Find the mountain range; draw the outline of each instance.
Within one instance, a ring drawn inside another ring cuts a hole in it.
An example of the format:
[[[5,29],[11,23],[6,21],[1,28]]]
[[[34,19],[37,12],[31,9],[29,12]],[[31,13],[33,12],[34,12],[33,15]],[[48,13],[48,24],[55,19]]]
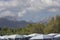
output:
[[[4,18],[0,18],[0,27],[4,27],[13,28],[21,28],[25,27],[29,24],[34,24],[34,22],[30,21],[27,21],[23,20],[17,21],[17,20],[10,17],[6,17]],[[40,23],[45,24],[49,21],[47,20],[51,20],[49,19],[45,19],[41,21],[40,21]],[[35,22],[35,23],[39,23],[39,22]],[[12,21],[12,19],[13,19],[13,20]]]
[[[28,22],[24,20],[18,21],[9,20],[5,18],[0,18],[0,27],[4,27],[15,28],[20,28],[25,27],[29,24],[32,22]]]

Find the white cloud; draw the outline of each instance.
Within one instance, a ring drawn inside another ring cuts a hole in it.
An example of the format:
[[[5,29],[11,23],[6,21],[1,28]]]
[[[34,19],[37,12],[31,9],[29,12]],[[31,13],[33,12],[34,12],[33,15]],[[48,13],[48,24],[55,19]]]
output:
[[[59,6],[60,8],[60,1],[58,0],[13,0],[9,1],[0,1],[0,8],[1,6],[4,7],[18,7],[22,8],[23,10],[26,9],[26,7],[29,11],[33,10],[34,11],[46,9],[46,7],[57,6]],[[23,9],[23,8],[24,8],[25,9]]]
[[[13,0],[11,1],[0,1],[0,7],[9,7],[13,6],[13,7],[18,5],[18,1],[16,0],[15,1]]]
[[[21,12],[20,13],[19,11],[17,16],[19,17],[23,17],[26,12],[25,10]]]
[[[31,6],[26,8],[30,11],[35,11],[35,12],[40,10],[40,11],[50,7],[56,7],[54,6],[59,7],[60,7],[60,3],[59,0],[32,0],[27,4],[31,4],[29,5]],[[47,11],[48,11],[48,10],[47,9]]]
[[[13,13],[9,11],[4,11],[6,12],[2,12],[0,15],[0,17],[12,16],[12,17],[16,15],[14,14]]]
[[[5,8],[0,8],[0,11],[5,10]]]
[[[60,10],[57,8],[52,8],[47,11],[51,12],[58,12]]]
[[[44,12],[44,11],[52,12],[53,13],[53,12],[58,12],[60,9],[59,9],[60,8],[60,0],[9,0],[9,1],[0,1],[0,11],[1,13],[0,13],[0,17],[11,16],[13,17],[17,16],[17,17],[23,17],[26,16],[27,17],[25,14],[28,14],[29,16],[36,15],[35,13],[37,13],[38,14],[39,13],[39,15],[42,14],[42,12]],[[53,7],[52,9],[51,7]],[[8,11],[6,11],[7,9]],[[38,12],[41,12],[41,13]],[[34,17],[33,17],[35,19]],[[54,7],[55,7],[55,8]],[[59,7],[59,8],[58,7]],[[58,9],[57,8],[58,8]],[[33,13],[33,14],[32,14]]]

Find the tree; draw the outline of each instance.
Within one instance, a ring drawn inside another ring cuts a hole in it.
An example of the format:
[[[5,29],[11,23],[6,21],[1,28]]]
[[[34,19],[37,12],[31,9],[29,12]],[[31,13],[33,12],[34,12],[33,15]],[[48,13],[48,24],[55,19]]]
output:
[[[44,28],[44,33],[60,33],[60,16],[55,16],[57,17],[53,17],[51,20],[51,22],[50,20],[46,26],[45,30]]]
[[[44,25],[40,23],[36,23],[38,24],[31,24],[27,26],[29,27],[26,28],[28,32],[33,33],[43,33]]]

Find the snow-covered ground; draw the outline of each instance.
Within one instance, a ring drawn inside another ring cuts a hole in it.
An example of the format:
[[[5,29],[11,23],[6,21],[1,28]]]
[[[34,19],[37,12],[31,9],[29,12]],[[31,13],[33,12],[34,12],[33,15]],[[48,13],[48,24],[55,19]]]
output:
[[[33,33],[35,34],[25,35],[20,35],[16,34],[12,35],[8,35],[0,36],[0,40],[60,40],[60,34],[55,33],[47,34],[41,34]]]

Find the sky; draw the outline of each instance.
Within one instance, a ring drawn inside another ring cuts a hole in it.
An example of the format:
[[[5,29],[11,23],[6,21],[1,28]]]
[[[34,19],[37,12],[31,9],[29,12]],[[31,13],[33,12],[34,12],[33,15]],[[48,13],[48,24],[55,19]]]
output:
[[[11,20],[15,20],[14,19],[18,21],[22,20],[31,21],[37,22],[43,20],[48,19],[48,18],[53,16],[60,15],[60,0],[0,0],[0,18],[5,18],[3,17],[7,18],[6,17]]]

